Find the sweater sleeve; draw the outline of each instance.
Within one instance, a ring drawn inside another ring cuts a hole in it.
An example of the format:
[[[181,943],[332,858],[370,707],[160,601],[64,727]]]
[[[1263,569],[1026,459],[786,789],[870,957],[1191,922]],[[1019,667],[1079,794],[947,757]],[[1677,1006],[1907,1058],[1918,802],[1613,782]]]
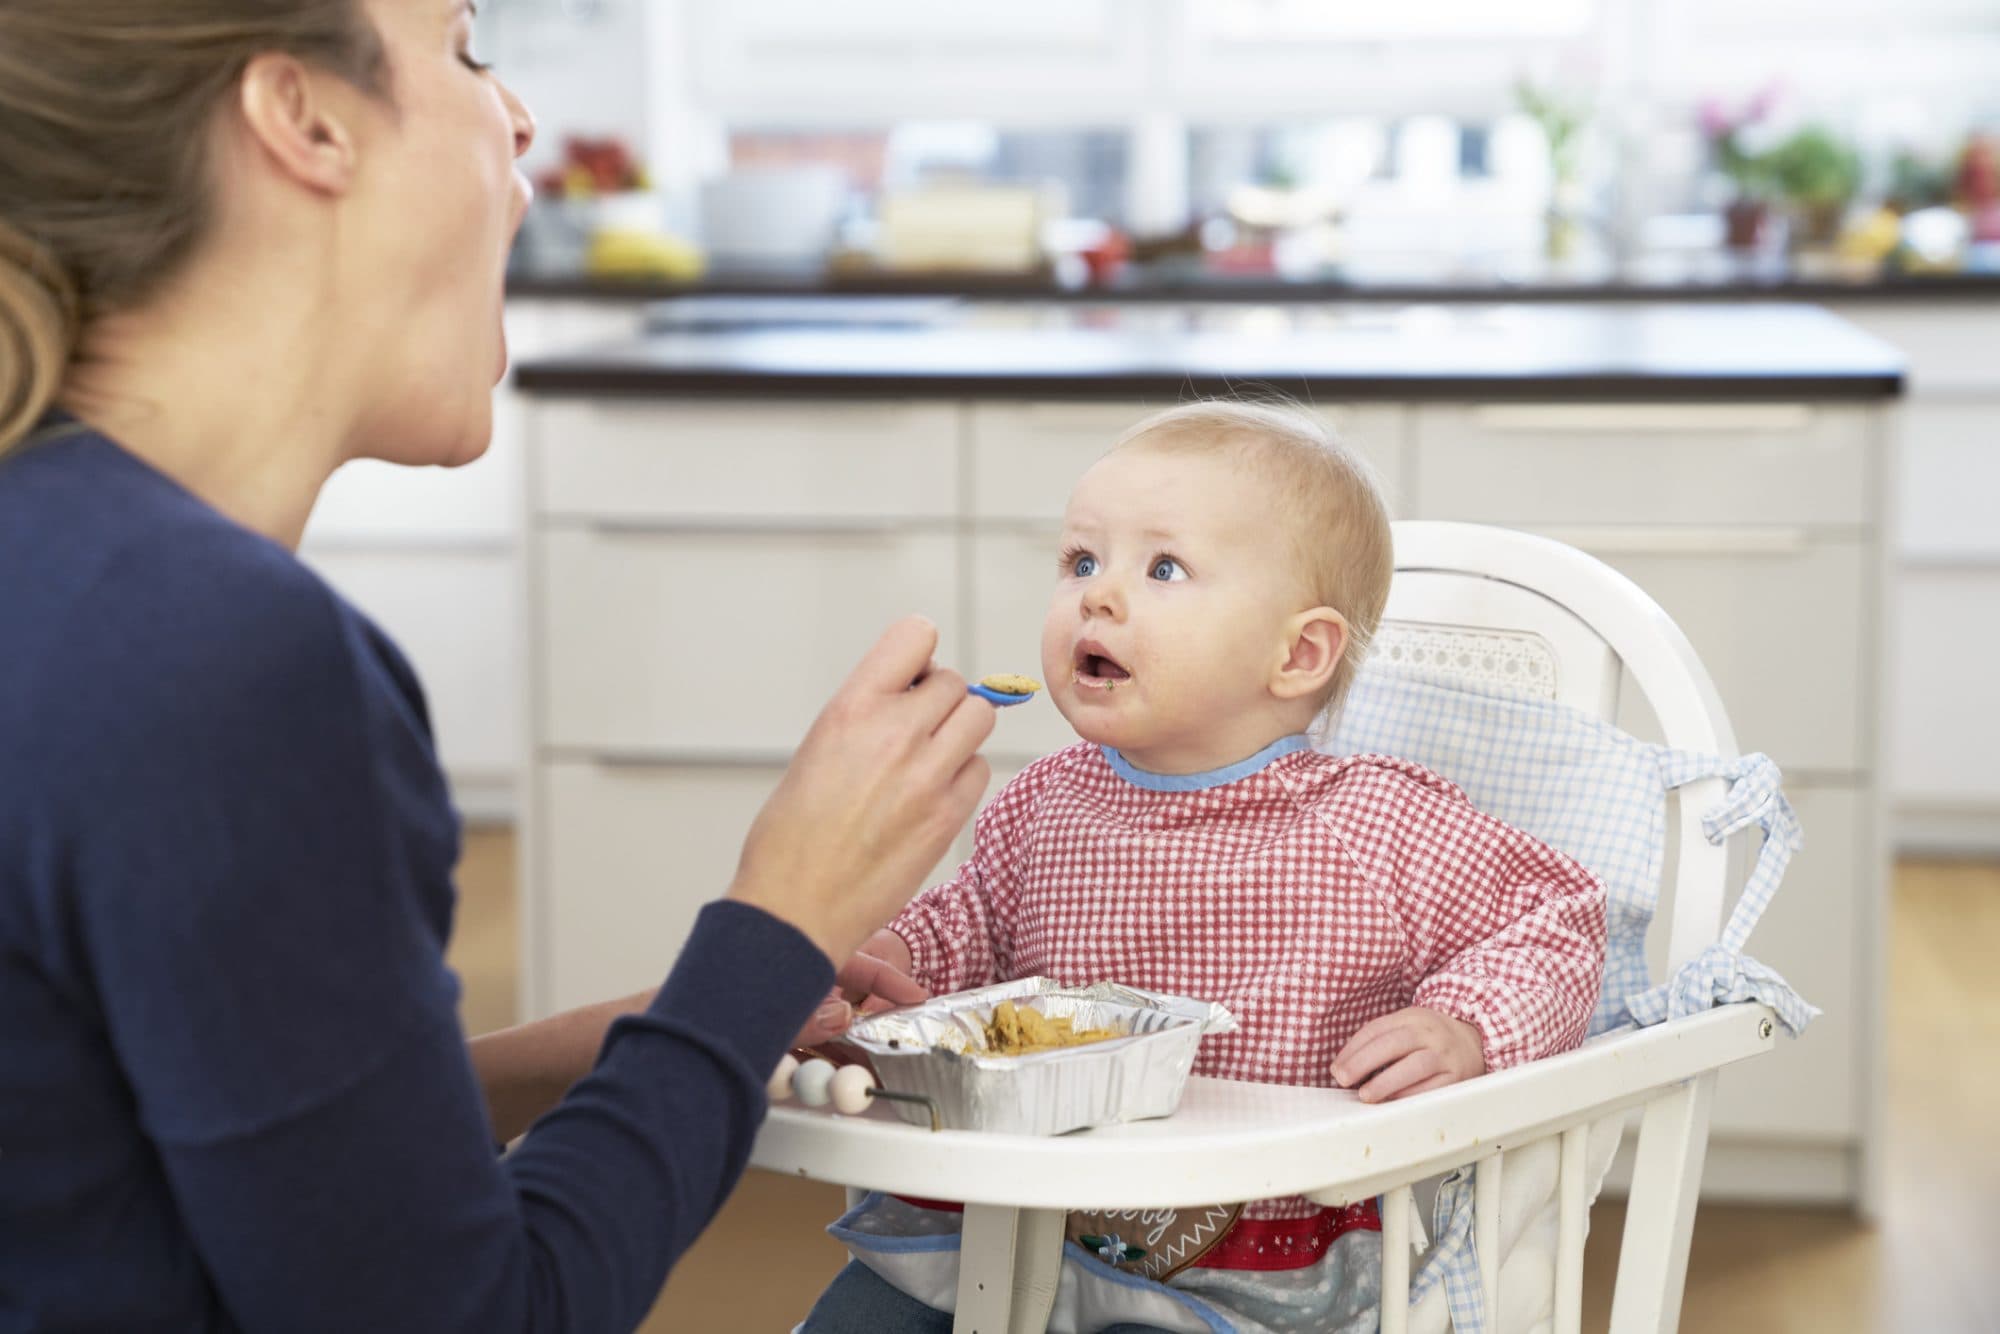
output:
[[[68,800],[93,802],[92,837],[74,851],[76,929],[107,1035],[210,1283],[236,1324],[248,1331],[627,1331],[640,1322],[667,1274],[734,1186],[765,1110],[763,1080],[834,977],[831,965],[799,932],[744,904],[710,905],[650,1011],[613,1026],[594,1071],[503,1160],[496,1157],[455,1009],[457,983],[443,963],[457,834],[418,698],[360,620],[312,578],[227,566],[203,569],[199,587],[167,582],[146,613],[117,626],[95,678],[109,684],[69,703],[80,756]]]
[[[1001,961],[1011,956],[1012,907],[1017,898],[1023,862],[1035,813],[1053,775],[1061,769],[1067,750],[1039,759],[1012,779],[976,817],[973,854],[950,879],[924,891],[889,924],[910,949],[913,977],[937,996],[1003,981]]]
[[[1366,804],[1381,814],[1367,858],[1408,934],[1413,1004],[1440,1011],[1480,1030],[1488,1069],[1496,1070],[1575,1047],[1582,1039],[1602,984],[1606,931],[1604,894],[1598,879],[1574,860],[1475,808],[1457,787],[1418,766],[1384,761],[1365,774]]]

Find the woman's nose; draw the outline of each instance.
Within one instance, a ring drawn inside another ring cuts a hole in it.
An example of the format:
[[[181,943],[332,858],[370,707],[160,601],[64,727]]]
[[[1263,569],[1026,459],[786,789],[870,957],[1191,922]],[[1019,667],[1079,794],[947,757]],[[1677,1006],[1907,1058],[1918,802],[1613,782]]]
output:
[[[514,153],[517,158],[525,155],[535,140],[537,127],[534,115],[512,90],[503,83],[499,87],[512,124],[514,137]]]

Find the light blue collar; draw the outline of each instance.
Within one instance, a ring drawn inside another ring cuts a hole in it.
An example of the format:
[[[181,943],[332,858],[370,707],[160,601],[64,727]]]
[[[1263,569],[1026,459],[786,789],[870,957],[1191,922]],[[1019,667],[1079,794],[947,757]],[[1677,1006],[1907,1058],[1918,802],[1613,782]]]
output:
[[[1147,790],[1163,792],[1182,792],[1203,790],[1235,782],[1261,770],[1278,758],[1310,747],[1310,740],[1305,734],[1292,734],[1279,739],[1248,758],[1225,767],[1204,772],[1181,775],[1156,774],[1136,768],[1115,749],[1107,746],[1100,749],[1117,775],[1134,785]]]

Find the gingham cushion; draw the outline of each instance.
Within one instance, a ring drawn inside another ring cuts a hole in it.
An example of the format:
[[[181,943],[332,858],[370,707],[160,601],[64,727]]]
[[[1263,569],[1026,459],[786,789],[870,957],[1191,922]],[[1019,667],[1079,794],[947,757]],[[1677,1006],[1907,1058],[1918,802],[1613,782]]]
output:
[[[1568,706],[1428,679],[1408,671],[1371,664],[1356,677],[1334,734],[1323,748],[1334,754],[1377,752],[1416,762],[1458,784],[1474,805],[1574,858],[1601,878],[1607,895],[1607,957],[1604,985],[1588,1031],[1591,1037],[1629,1023],[1625,1000],[1651,987],[1645,956],[1645,937],[1656,911],[1665,848],[1666,808],[1659,764],[1653,752],[1613,727]]]

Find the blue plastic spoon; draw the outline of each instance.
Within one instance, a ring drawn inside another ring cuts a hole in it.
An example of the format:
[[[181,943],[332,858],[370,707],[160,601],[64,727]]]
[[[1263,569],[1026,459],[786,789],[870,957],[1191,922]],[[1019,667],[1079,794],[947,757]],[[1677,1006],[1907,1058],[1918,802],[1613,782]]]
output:
[[[986,700],[997,707],[1007,707],[1020,704],[1032,699],[1040,689],[1039,685],[1025,692],[1012,692],[995,689],[984,680],[968,685],[968,693]]]

